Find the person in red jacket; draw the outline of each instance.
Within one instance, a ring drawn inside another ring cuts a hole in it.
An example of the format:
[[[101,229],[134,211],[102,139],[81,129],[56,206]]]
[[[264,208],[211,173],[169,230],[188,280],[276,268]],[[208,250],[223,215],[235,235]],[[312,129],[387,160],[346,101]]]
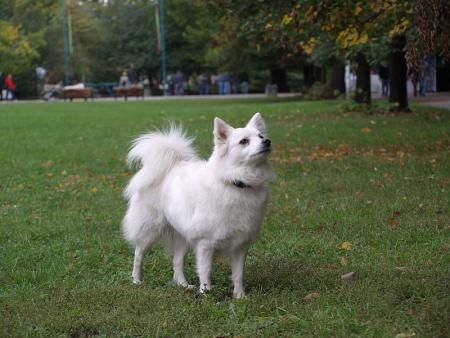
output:
[[[13,81],[12,76],[10,73],[5,80],[5,86],[7,91],[6,95],[6,99],[11,98],[11,100],[15,100],[16,99],[15,94],[16,86]]]

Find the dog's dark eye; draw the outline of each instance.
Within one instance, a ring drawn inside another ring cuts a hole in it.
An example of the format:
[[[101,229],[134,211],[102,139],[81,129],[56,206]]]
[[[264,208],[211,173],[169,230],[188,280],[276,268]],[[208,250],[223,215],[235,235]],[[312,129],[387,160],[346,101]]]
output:
[[[245,139],[241,139],[239,143],[239,144],[244,145],[250,144],[249,143],[249,139],[247,138],[243,138]]]
[[[263,140],[264,136],[260,134],[258,135],[261,140],[262,138]]]

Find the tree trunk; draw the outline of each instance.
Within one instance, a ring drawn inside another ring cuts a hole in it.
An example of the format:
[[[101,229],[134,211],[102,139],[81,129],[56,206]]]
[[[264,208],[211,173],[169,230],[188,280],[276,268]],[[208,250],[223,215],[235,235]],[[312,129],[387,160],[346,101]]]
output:
[[[303,74],[304,82],[304,86],[308,88],[312,86],[313,85],[315,81],[314,72],[314,65],[312,64],[305,64],[303,68]]]
[[[404,35],[398,35],[393,38],[391,45],[391,51],[389,57],[389,102],[395,104],[390,110],[399,111],[410,111],[408,106],[407,87],[407,69],[404,48],[406,43],[406,39]]]
[[[272,84],[276,84],[278,88],[278,92],[289,92],[289,89],[287,81],[287,74],[285,69],[279,68],[273,68],[275,69],[271,69],[271,82]]]
[[[316,66],[314,66],[314,76],[315,80],[320,82],[325,84],[326,80],[324,68]]]
[[[346,90],[345,79],[345,65],[337,61],[336,61],[332,67],[331,69],[330,76],[328,81],[330,86],[333,90],[333,91],[338,93],[341,94],[345,94]]]
[[[355,101],[358,103],[362,103],[370,105],[371,103],[370,69],[370,65],[369,65],[365,56],[361,53],[356,56],[357,67],[356,72],[357,79],[356,86]]]

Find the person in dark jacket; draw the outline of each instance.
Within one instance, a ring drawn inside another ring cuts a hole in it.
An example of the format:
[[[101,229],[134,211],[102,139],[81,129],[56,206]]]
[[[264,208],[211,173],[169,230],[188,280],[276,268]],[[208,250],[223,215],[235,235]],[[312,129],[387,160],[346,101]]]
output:
[[[389,88],[389,68],[386,66],[385,65],[381,65],[379,68],[379,77],[381,81],[382,89],[382,96],[386,98],[387,96],[388,98]]]
[[[133,85],[137,84],[138,80],[138,76],[137,71],[134,64],[130,62],[127,74],[129,83],[132,85]]]

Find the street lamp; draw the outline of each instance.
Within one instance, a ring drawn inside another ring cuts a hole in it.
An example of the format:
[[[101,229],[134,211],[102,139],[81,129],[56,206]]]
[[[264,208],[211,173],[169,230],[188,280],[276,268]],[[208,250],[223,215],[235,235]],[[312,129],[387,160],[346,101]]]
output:
[[[155,18],[157,34],[157,52],[161,52],[162,70],[162,76],[163,90],[164,96],[167,96],[167,86],[166,63],[166,57],[165,38],[165,34],[164,11],[164,0],[150,0],[151,4],[155,5]]]

